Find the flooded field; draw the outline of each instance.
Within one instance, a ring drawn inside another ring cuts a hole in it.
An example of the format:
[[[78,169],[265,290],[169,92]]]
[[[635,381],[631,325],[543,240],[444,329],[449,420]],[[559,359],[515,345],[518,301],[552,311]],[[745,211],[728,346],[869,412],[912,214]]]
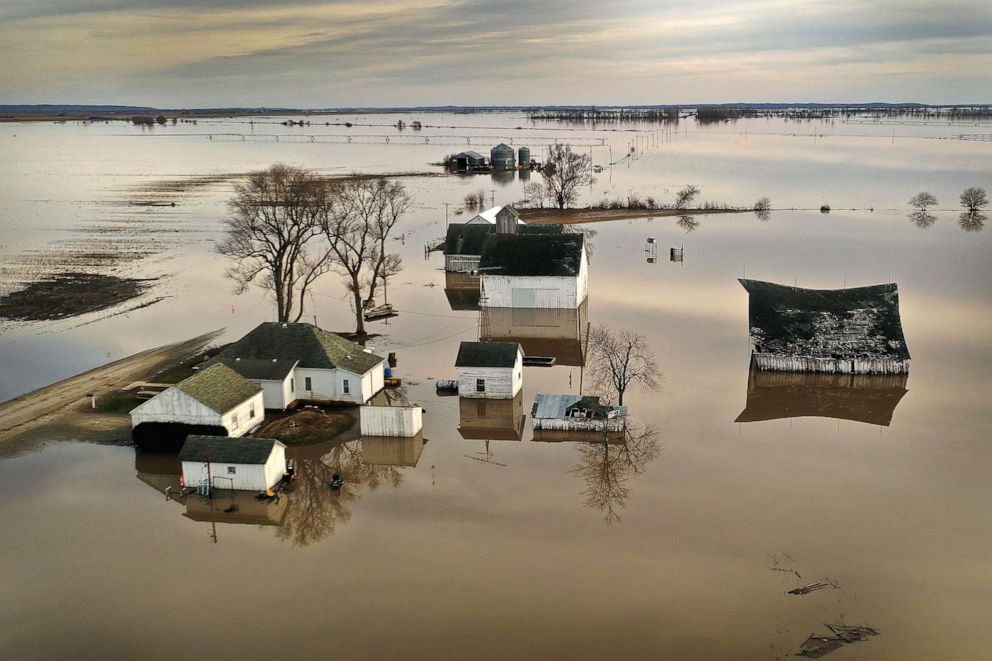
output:
[[[963,218],[956,198],[968,186],[992,187],[992,142],[955,139],[962,134],[992,133],[992,127],[948,122],[888,123],[754,119],[704,125],[534,123],[522,114],[422,115],[423,130],[397,132],[395,114],[310,119],[310,126],[285,126],[286,118],[220,119],[145,129],[120,123],[0,123],[0,295],[44,290],[58,280],[112,287],[102,305],[83,305],[71,316],[47,310],[0,319],[0,401],[137,352],[223,328],[222,344],[273,318],[274,307],[256,291],[235,297],[214,248],[238,174],[284,161],[332,175],[397,173],[417,202],[393,243],[405,266],[387,292],[400,316],[371,324],[376,353],[395,352],[408,395],[426,408],[423,435],[400,447],[362,439],[292,448],[301,472],[293,491],[275,503],[165,499],[180,474],[176,460],[113,444],[85,443],[54,430],[47,445],[0,445],[0,575],[6,598],[0,609],[0,658],[242,658],[283,653],[287,658],[562,658],[783,659],[799,652],[811,635],[831,636],[827,624],[871,627],[864,641],[839,644],[830,659],[983,659],[992,644],[987,628],[992,587],[989,574],[992,362],[992,229],[983,218]],[[765,220],[749,213],[594,222],[588,303],[579,311],[547,318],[492,308],[481,316],[458,280],[444,277],[442,256],[423,251],[441,237],[470,192],[502,205],[524,199],[521,174],[422,177],[449,153],[527,144],[536,158],[554,140],[570,142],[604,168],[580,203],[637,195],[669,203],[686,183],[701,187],[701,201],[744,207],[767,195],[773,209]],[[749,372],[748,299],[738,277],[816,288],[898,283],[902,325],[912,360],[909,376],[772,375]],[[627,444],[578,443],[532,430],[531,406],[537,393],[579,393],[585,322],[631,329],[646,336],[663,371],[659,392],[630,391],[624,399],[635,427]],[[435,394],[434,379],[451,379],[460,340],[513,338],[561,357],[553,367],[525,367],[522,398],[484,405]],[[342,282],[328,275],[308,298],[304,319],[333,330],[351,331],[354,321]],[[922,190],[937,196],[930,220],[912,216],[907,200]],[[340,492],[325,487],[335,472],[345,479]]]

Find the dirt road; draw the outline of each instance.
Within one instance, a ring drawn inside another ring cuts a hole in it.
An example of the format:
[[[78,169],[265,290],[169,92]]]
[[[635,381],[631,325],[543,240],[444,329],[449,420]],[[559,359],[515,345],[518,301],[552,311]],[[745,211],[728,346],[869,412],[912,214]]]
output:
[[[32,431],[43,425],[64,425],[71,422],[70,418],[91,406],[87,394],[93,393],[99,396],[138,380],[145,380],[162,370],[200,351],[222,333],[221,329],[188,340],[148,350],[88,371],[0,404],[0,443]]]

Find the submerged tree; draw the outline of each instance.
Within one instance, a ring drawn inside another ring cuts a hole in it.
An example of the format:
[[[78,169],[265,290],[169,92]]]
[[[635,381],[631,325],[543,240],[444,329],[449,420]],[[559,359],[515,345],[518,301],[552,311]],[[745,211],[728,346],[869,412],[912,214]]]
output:
[[[908,217],[919,229],[927,229],[935,222],[936,218],[924,209],[922,209],[910,213]]]
[[[690,184],[677,192],[675,202],[675,209],[685,209],[695,200],[700,193],[699,187]]]
[[[969,212],[975,213],[979,212],[989,204],[986,190],[978,187],[969,187],[962,192],[960,196],[961,205],[966,208]]]
[[[983,230],[987,216],[983,213],[976,211],[969,211],[960,214],[958,223],[960,228],[969,232],[977,232]]]
[[[605,434],[602,443],[584,443],[579,446],[579,463],[572,471],[586,484],[582,494],[585,498],[584,507],[604,511],[606,524],[620,521],[618,510],[623,509],[630,494],[629,482],[632,476],[642,473],[646,465],[657,458],[660,453],[657,430],[650,426],[640,430],[628,424],[620,435]]]
[[[768,220],[770,216],[771,204],[770,198],[766,197],[762,197],[757,200],[754,205],[753,208],[755,215],[759,220],[763,222]]]
[[[231,214],[225,221],[227,237],[216,246],[216,251],[234,262],[225,274],[235,282],[235,292],[242,295],[253,282],[275,297],[278,322],[297,322],[302,315],[304,295],[318,277],[329,270],[329,257],[325,249],[317,247],[322,226],[333,200],[333,193],[327,180],[306,169],[277,164],[264,171],[252,173],[246,183],[237,186],[235,196],[230,202]]]
[[[396,273],[399,266],[399,258],[388,255],[387,242],[394,227],[411,208],[412,200],[402,184],[383,178],[370,179],[354,178],[344,182],[337,188],[329,211],[322,225],[324,234],[329,244],[333,267],[341,273],[352,296],[356,318],[356,334],[364,335],[364,302],[374,291],[377,282]]]
[[[633,385],[637,385],[643,389],[653,391],[659,388],[660,371],[653,352],[644,336],[625,329],[614,329],[604,324],[598,324],[589,331],[589,348],[590,352],[588,369],[592,384],[607,398],[611,399],[614,394],[619,405],[623,404],[624,394]]]
[[[928,192],[920,192],[914,196],[909,200],[909,204],[920,211],[925,212],[930,207],[938,204],[937,198],[932,194]]]
[[[699,228],[700,222],[691,216],[685,215],[679,217],[676,222],[677,226],[685,230],[686,234]]]
[[[592,173],[592,160],[588,154],[573,152],[571,145],[558,144],[550,145],[548,155],[543,172],[545,180],[547,198],[553,202],[560,210],[575,202],[582,187],[590,185],[596,181]]]

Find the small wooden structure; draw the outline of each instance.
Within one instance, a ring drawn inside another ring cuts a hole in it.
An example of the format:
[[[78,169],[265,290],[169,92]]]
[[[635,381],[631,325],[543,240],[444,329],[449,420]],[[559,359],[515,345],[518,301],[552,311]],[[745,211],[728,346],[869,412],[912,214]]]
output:
[[[523,352],[518,342],[466,342],[462,341],[455,362],[459,377],[459,396],[465,398],[512,399],[522,390],[522,366]]]
[[[586,396],[574,394],[537,394],[531,413],[533,428],[537,430],[568,431],[592,431],[615,432],[622,431],[627,413],[627,407],[602,404],[598,396]]]
[[[420,433],[423,427],[422,412],[422,407],[418,405],[409,405],[405,406],[360,406],[360,431],[363,436],[401,437],[412,437]]]
[[[236,490],[264,492],[277,484],[287,472],[285,445],[275,439],[247,438],[234,439],[221,437],[190,435],[179,454],[182,465],[183,484],[188,487]]]

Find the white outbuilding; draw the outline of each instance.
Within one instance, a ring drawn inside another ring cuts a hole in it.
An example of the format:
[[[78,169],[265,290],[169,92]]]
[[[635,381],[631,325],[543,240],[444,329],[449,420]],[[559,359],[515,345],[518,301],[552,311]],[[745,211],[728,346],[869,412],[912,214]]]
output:
[[[495,235],[486,241],[480,259],[478,269],[480,276],[480,303],[481,307],[574,309],[579,307],[588,297],[588,261],[582,234],[526,234]]]
[[[522,390],[523,352],[518,342],[461,342],[455,364],[458,371],[459,396],[463,398],[512,399]]]
[[[178,455],[182,465],[183,486],[198,488],[208,485],[210,489],[226,489],[263,492],[276,485],[287,472],[284,444],[274,439],[246,438],[235,439],[212,436],[190,435]]]

